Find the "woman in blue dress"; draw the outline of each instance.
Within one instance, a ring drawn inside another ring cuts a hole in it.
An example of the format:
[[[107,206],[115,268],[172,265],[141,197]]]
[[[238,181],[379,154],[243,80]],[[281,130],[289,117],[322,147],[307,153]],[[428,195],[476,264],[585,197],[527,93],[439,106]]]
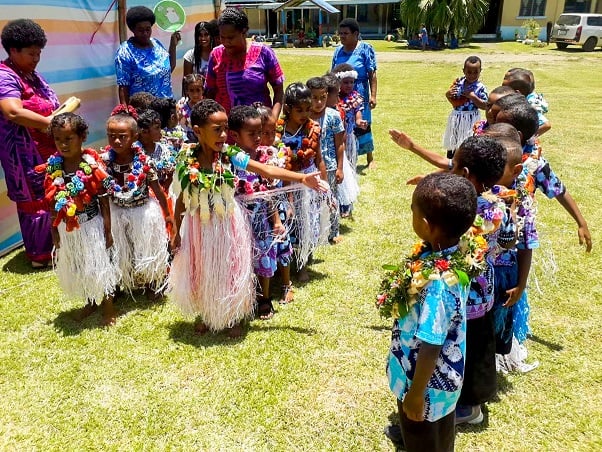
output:
[[[171,35],[169,51],[156,39],[151,37],[152,29],[156,19],[153,11],[144,6],[134,6],[127,11],[126,18],[126,23],[133,36],[121,44],[116,54],[115,61],[116,74],[120,103],[128,105],[130,96],[138,92],[147,92],[157,97],[164,98],[173,98],[171,75],[176,65],[176,45],[181,39],[180,32],[175,32]]]
[[[350,64],[358,74],[354,89],[360,93],[364,99],[364,108],[361,116],[368,122],[368,129],[356,129],[355,133],[358,139],[358,155],[366,155],[368,168],[374,168],[373,154],[374,144],[371,129],[371,110],[376,107],[377,85],[375,51],[371,45],[359,39],[360,32],[358,23],[355,19],[347,18],[340,22],[339,27],[340,40],[342,45],[336,48],[333,56],[331,68],[342,63]]]

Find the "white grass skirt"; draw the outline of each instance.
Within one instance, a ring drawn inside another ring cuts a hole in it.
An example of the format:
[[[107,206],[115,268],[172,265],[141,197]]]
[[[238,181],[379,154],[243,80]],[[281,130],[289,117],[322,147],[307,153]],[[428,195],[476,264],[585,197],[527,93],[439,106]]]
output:
[[[473,126],[480,118],[480,114],[479,110],[467,111],[462,111],[452,110],[448,118],[447,126],[443,138],[443,145],[446,150],[457,150],[465,139],[473,135]]]
[[[352,204],[356,202],[360,191],[356,172],[352,166],[346,155],[345,154],[343,164],[343,171],[344,177],[342,183],[338,185],[338,198],[339,204],[344,206]]]
[[[60,248],[56,249],[55,268],[59,283],[63,291],[67,296],[86,300],[98,304],[102,301],[104,296],[113,293],[116,286],[119,282],[119,271],[114,258],[115,246],[108,250],[106,250],[103,221],[102,216],[98,215],[92,219],[81,224],[79,228],[67,233],[65,223],[61,222],[58,228],[60,240]]]
[[[181,227],[181,246],[173,260],[169,277],[169,289],[171,300],[188,316],[199,316],[211,331],[217,332],[233,326],[242,320],[252,316],[255,296],[255,281],[253,272],[252,237],[249,225],[237,204],[232,213],[222,216],[213,213],[207,222],[202,222],[198,210],[192,215],[184,215]]]
[[[124,290],[129,291],[147,286],[158,292],[165,286],[166,280],[169,256],[168,249],[168,236],[160,206],[157,200],[149,198],[145,205],[129,208],[124,208],[111,204],[111,218],[113,239],[117,248],[118,264],[121,275],[120,287]]]

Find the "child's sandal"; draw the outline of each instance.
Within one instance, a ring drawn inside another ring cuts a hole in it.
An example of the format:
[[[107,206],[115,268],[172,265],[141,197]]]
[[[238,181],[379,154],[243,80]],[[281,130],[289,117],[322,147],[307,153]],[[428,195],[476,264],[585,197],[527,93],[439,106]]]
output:
[[[266,298],[262,297],[257,299],[257,314],[260,320],[267,320],[271,319],[274,315],[274,311],[271,298]]]
[[[294,301],[294,289],[292,285],[292,283],[290,283],[286,285],[282,285],[281,290],[282,288],[281,297],[278,303],[282,305],[287,304],[288,304]]]

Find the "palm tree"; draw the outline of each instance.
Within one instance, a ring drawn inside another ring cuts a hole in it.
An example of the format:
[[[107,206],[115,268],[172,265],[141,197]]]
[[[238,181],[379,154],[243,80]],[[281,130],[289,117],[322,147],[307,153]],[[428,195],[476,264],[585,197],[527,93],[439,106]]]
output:
[[[489,0],[401,0],[401,20],[406,23],[409,31],[419,30],[421,22],[427,24],[428,28],[434,32],[453,33],[458,37],[468,38],[483,25],[489,6]]]

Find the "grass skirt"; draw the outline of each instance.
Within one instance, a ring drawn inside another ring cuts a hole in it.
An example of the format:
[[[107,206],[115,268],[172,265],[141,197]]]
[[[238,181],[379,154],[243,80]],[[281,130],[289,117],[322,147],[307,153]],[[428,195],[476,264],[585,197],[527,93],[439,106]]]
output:
[[[184,215],[181,227],[181,246],[173,260],[169,277],[169,289],[172,301],[187,315],[200,317],[210,330],[216,332],[233,326],[252,315],[255,296],[255,281],[253,273],[252,237],[249,225],[240,207],[234,201],[230,201],[233,208],[228,208],[221,216],[214,212],[207,218],[201,216],[201,208]]]
[[[341,206],[347,206],[356,202],[360,191],[356,172],[345,154],[343,164],[343,170],[344,178],[342,183],[338,187],[338,201]]]
[[[111,203],[111,219],[113,239],[117,248],[118,264],[121,275],[120,287],[124,290],[129,291],[149,285],[156,293],[165,287],[169,257],[168,246],[168,237],[162,212],[158,202],[150,197],[144,205],[130,208],[119,207]]]
[[[462,111],[452,110],[448,118],[447,126],[443,138],[443,145],[446,150],[454,150],[458,149],[462,142],[467,138],[473,135],[473,126],[480,118],[480,114],[479,110],[467,111]]]
[[[61,246],[56,250],[55,267],[59,283],[63,291],[67,296],[86,300],[99,304],[105,295],[113,293],[119,281],[119,273],[114,256],[116,245],[106,250],[103,221],[102,216],[98,215],[89,221],[82,223],[78,229],[67,233],[65,223],[61,222],[58,228]]]

